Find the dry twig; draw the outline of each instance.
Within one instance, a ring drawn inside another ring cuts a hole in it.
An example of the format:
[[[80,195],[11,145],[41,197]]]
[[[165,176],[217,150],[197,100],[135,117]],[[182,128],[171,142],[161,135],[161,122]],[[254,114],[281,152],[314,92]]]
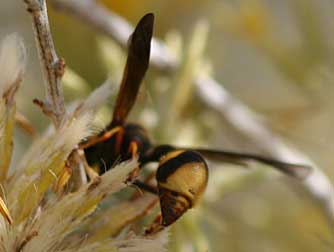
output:
[[[39,103],[43,106],[43,110],[52,112],[49,114],[53,122],[56,127],[59,127],[65,117],[66,113],[62,88],[61,83],[61,79],[64,73],[65,63],[64,59],[58,57],[56,53],[51,34],[49,24],[47,12],[46,1],[44,0],[24,0],[27,5],[27,11],[31,14],[33,21],[33,25],[35,32],[35,36],[39,50],[39,55],[44,71],[45,80],[46,100],[45,102]]]
[[[39,55],[44,71],[45,79],[46,101],[42,101],[34,98],[34,103],[40,107],[44,113],[50,117],[54,123],[55,127],[59,127],[63,122],[66,117],[66,112],[61,81],[65,68],[65,62],[63,58],[58,58],[55,49],[50,29],[48,18],[46,2],[45,0],[24,0],[27,5],[27,11],[32,14],[33,21],[33,25],[35,32],[35,36],[39,50]],[[75,188],[79,188],[83,184],[87,182],[86,177],[83,175],[84,171],[82,167],[80,155],[79,155],[76,150],[70,155],[76,158],[71,158],[70,166],[74,172],[73,179]],[[73,168],[78,167],[77,170]]]

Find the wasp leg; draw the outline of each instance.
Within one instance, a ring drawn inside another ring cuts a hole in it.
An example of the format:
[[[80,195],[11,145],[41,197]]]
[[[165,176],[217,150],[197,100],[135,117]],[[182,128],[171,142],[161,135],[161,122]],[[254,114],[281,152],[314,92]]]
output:
[[[82,163],[84,167],[86,173],[89,179],[89,180],[93,180],[97,177],[99,176],[98,167],[93,167],[89,166],[89,165],[84,157],[83,159],[82,157]],[[84,154],[81,150],[79,154],[83,156]]]
[[[152,235],[156,233],[164,228],[161,224],[162,222],[162,218],[160,213],[155,219],[151,225],[145,230],[145,235]],[[149,178],[144,182],[143,182],[139,180],[134,180],[133,184],[142,190],[150,193],[154,195],[158,195],[158,189],[154,186],[148,184]],[[152,203],[139,215],[142,216],[148,214],[148,211],[152,209],[157,203],[159,198],[157,196],[156,200],[152,201]],[[139,200],[140,196],[137,191],[130,199],[131,202],[135,202]],[[155,172],[151,174],[155,175]]]
[[[138,145],[136,141],[131,141],[131,142],[128,149],[128,153],[132,154],[131,155],[132,160],[134,158],[138,155]],[[139,170],[139,166],[137,166],[130,174],[128,178],[128,181],[133,181],[137,176],[138,178]]]
[[[79,148],[81,149],[85,149],[90,147],[100,142],[102,142],[108,139],[114,135],[115,134],[123,130],[124,129],[120,126],[119,126],[112,128],[113,129],[107,131],[101,135],[94,136],[88,139],[87,141],[80,144],[79,143]]]
[[[148,236],[153,235],[161,231],[165,228],[162,224],[161,226],[162,220],[162,216],[160,213],[155,219],[151,225],[145,230],[145,235]]]
[[[145,191],[153,194],[158,195],[158,190],[157,188],[146,183],[138,180],[136,180],[133,182],[133,186],[134,185],[141,189]]]
[[[132,158],[133,158],[137,155],[138,151],[138,145],[136,141],[131,141],[128,151],[130,153],[131,153]]]
[[[132,159],[136,157],[138,154],[138,145],[136,141],[131,141],[131,142],[128,149],[128,153],[130,153]],[[139,171],[139,166],[137,166],[129,175],[126,181],[126,182],[130,182],[135,180],[136,177],[138,177]],[[117,138],[116,149],[117,147],[118,140]]]

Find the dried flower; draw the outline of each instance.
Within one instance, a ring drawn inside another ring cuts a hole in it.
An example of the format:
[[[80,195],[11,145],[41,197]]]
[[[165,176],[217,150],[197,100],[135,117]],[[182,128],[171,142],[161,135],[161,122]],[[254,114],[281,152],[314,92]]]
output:
[[[5,69],[0,78],[0,180],[2,187],[0,194],[0,251],[6,252],[17,251],[67,251],[132,251],[163,251],[167,240],[167,233],[163,232],[153,237],[146,237],[129,232],[126,237],[113,237],[123,228],[144,214],[149,207],[157,201],[154,197],[147,195],[132,201],[121,202],[104,211],[96,211],[99,203],[106,197],[127,187],[126,180],[128,175],[137,165],[137,161],[133,160],[119,164],[114,168],[81,187],[75,192],[58,195],[51,190],[64,168],[66,160],[72,151],[80,141],[91,134],[91,111],[101,105],[106,99],[96,99],[102,92],[104,98],[110,94],[110,86],[105,85],[96,91],[73,112],[60,127],[55,130],[49,130],[33,143],[22,158],[18,166],[14,167],[12,174],[8,175],[8,171],[12,157],[13,135],[13,127],[15,123],[15,93],[21,81],[25,66],[25,50],[21,39],[16,35],[10,35],[3,41],[0,51],[0,69]]]

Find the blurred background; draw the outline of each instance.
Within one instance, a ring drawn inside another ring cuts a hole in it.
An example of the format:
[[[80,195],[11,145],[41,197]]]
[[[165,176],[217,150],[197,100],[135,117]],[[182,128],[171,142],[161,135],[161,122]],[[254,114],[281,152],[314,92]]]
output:
[[[198,71],[202,71],[216,80],[234,97],[240,100],[259,117],[264,125],[290,147],[301,152],[311,159],[333,183],[334,177],[334,136],[333,132],[334,118],[334,2],[330,0],[229,0],[206,0],[162,1],[158,0],[124,1],[103,0],[98,3],[129,21],[133,26],[147,11],[155,14],[155,36],[163,41],[180,62],[179,68],[168,73],[151,66],[130,119],[134,121],[139,121],[147,127],[156,143],[176,143],[183,146],[204,146],[212,148],[251,152],[266,155],[270,153],[235,127],[228,119],[212,109],[196,93],[193,83]],[[250,172],[234,167],[224,167],[216,163],[210,163],[209,187],[202,203],[171,228],[170,251],[246,251],[290,251],[297,252],[334,251],[333,224],[323,208],[305,189],[302,184],[292,179],[259,169]],[[64,80],[65,97],[68,104],[75,100],[85,97],[108,78],[117,86],[122,74],[126,53],[118,44],[100,32],[70,15],[54,9],[50,3],[49,10],[51,27],[58,55],[64,57],[68,68]],[[33,124],[39,133],[48,125],[48,120],[32,102],[32,98],[44,96],[41,73],[33,35],[30,16],[26,12],[22,1],[2,0],[0,4],[0,38],[15,31],[23,36],[28,52],[28,63],[26,77],[19,91],[18,108]],[[96,118],[96,125],[101,128],[110,120],[115,94],[108,104],[99,111]],[[16,129],[15,156],[20,156],[33,139]]]

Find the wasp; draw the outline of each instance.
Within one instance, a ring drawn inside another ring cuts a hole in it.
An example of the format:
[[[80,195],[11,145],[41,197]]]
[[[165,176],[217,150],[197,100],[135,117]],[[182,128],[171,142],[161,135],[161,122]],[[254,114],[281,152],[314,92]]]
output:
[[[125,121],[135,103],[140,85],[149,66],[149,62],[154,20],[154,15],[150,13],[142,17],[129,39],[127,60],[111,121],[101,133],[88,139],[79,146],[83,149],[89,166],[97,168],[101,173],[112,168],[116,162],[138,157],[140,166],[129,176],[136,179],[139,169],[152,162],[158,163],[156,175],[157,186],[155,187],[138,180],[134,180],[134,184],[146,191],[156,194],[160,200],[161,214],[157,224],[158,229],[169,226],[177,220],[189,209],[195,206],[206,188],[208,181],[208,166],[205,158],[227,163],[246,165],[250,162],[257,162],[265,164],[282,172],[297,178],[305,178],[311,169],[307,166],[287,163],[251,154],[231,152],[220,150],[182,148],[169,145],[154,145],[145,128],[138,124]]]

